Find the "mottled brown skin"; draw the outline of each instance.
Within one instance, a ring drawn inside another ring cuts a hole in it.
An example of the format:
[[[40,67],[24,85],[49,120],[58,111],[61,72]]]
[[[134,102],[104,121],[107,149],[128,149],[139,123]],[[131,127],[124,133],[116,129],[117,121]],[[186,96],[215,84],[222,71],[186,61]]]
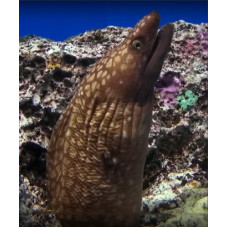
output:
[[[92,69],[82,82],[76,93],[57,123],[52,135],[47,156],[47,183],[50,207],[57,215],[64,226],[139,226],[140,211],[142,194],[143,171],[146,154],[148,137],[151,121],[153,87],[160,73],[165,56],[169,49],[173,33],[173,26],[169,24],[162,27],[158,34],[159,16],[157,12],[152,12],[141,20],[133,29],[127,38],[123,42],[107,53]]]

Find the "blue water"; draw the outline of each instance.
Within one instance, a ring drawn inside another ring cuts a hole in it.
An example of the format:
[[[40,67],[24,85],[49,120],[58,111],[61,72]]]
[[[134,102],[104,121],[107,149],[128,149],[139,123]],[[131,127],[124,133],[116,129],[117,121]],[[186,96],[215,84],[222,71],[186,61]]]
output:
[[[161,25],[178,20],[185,20],[185,21],[198,24],[203,22],[208,23],[208,1],[20,1],[19,8],[19,37],[32,34],[58,41],[62,41],[71,36],[93,29],[100,28],[104,28],[110,25],[129,27],[133,27],[143,16],[154,10],[159,11],[161,18]]]

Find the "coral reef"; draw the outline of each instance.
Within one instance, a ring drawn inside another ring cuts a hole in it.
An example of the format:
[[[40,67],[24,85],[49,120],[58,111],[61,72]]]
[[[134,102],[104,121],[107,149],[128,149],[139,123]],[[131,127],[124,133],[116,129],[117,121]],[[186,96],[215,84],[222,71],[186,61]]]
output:
[[[142,204],[142,208],[143,214],[141,219],[143,225],[149,225],[161,227],[166,226],[170,227],[175,226],[181,227],[196,226],[207,226],[208,222],[207,213],[208,213],[207,202],[207,195],[208,193],[207,188],[201,187],[202,183],[194,180],[197,173],[197,170],[193,171],[186,170],[186,171],[175,173],[169,173],[166,179],[157,185],[152,186],[147,194],[147,196],[143,197]]]
[[[35,185],[32,185],[27,178],[20,174],[19,179],[20,186],[19,191],[19,211],[20,209],[19,218],[19,225],[23,227],[24,226],[32,227],[33,226],[61,226],[61,225],[58,221],[55,215],[47,212],[47,211],[43,209],[46,208],[46,203],[44,199],[46,198],[46,193],[44,189]]]
[[[149,136],[147,157],[144,172],[144,190],[142,204],[142,225],[151,226],[207,226],[207,116],[207,85],[208,31],[207,24],[194,25],[183,21],[174,22],[175,29],[173,41],[155,89],[154,109],[152,115],[152,124]],[[104,29],[89,31],[70,38],[63,42],[58,42],[35,36],[28,36],[20,38],[19,61],[20,76],[19,80],[20,98],[19,103],[20,117],[20,226],[60,226],[54,215],[47,210],[47,204],[45,170],[46,151],[53,127],[79,85],[81,80],[97,60],[109,49],[126,37],[131,28],[125,28],[110,26]]]

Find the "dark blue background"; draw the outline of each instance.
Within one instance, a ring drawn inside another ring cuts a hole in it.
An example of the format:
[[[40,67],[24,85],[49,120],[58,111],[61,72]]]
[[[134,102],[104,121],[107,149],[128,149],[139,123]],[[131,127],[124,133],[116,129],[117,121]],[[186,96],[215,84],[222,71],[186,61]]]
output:
[[[161,18],[161,25],[179,20],[184,20],[188,22],[199,24],[203,22],[208,23],[208,1],[20,1],[19,6],[19,35],[20,37],[31,34],[40,36],[58,41],[62,41],[67,38],[73,35],[84,32],[88,30],[99,28],[104,28],[110,25],[129,27],[133,27],[143,16],[154,10],[159,11]]]

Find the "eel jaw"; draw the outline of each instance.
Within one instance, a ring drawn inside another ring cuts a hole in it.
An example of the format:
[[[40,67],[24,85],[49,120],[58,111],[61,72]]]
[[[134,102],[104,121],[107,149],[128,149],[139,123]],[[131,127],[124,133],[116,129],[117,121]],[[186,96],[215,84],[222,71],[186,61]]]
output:
[[[173,35],[173,32],[174,28],[173,24],[167,24],[163,26],[162,26],[157,35],[152,50],[148,59],[148,63],[147,63],[141,79],[141,84],[139,92],[138,90],[137,98],[138,102],[142,104],[148,101],[148,99],[150,100],[151,96],[149,95],[154,93],[150,91],[153,90],[155,84],[160,74],[166,55],[169,51]]]
[[[145,69],[143,78],[144,77],[151,76],[155,82],[158,78],[160,73],[165,57],[169,50],[171,43],[172,40],[174,27],[173,24],[167,24],[162,27],[161,28],[156,37],[155,43],[154,43],[150,58]]]

